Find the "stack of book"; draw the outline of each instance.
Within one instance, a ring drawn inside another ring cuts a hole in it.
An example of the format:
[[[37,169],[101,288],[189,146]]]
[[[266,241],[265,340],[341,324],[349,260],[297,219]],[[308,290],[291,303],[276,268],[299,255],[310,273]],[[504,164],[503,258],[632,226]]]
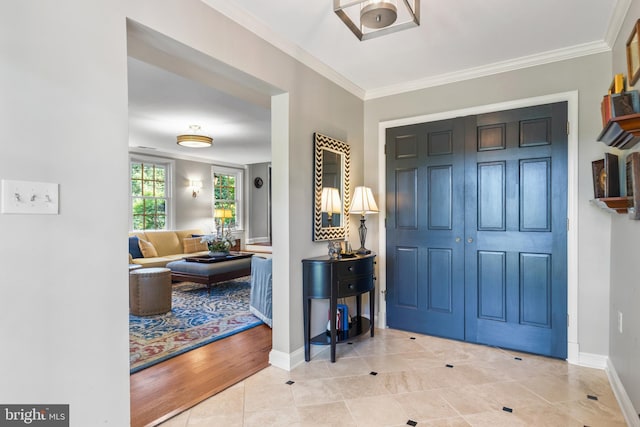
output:
[[[608,94],[603,97],[601,104],[602,123],[604,128],[598,139],[608,145],[619,148],[629,148],[637,143],[640,139],[627,129],[623,129],[618,122],[625,121],[625,125],[635,127],[633,122],[637,120],[640,124],[640,96],[637,90],[625,91],[625,82],[623,74],[617,74],[615,77]]]
[[[335,319],[336,325],[336,330],[339,332],[345,332],[349,330],[349,323],[348,306],[345,304],[337,304],[337,310]],[[331,322],[331,316],[329,312],[329,322]],[[326,330],[329,331],[330,323]]]
[[[637,90],[625,91],[625,83],[623,74],[617,74],[609,90],[609,93],[603,97],[601,104],[601,108],[603,127],[607,125],[611,119],[618,117],[625,116],[633,114],[640,113],[640,98]]]

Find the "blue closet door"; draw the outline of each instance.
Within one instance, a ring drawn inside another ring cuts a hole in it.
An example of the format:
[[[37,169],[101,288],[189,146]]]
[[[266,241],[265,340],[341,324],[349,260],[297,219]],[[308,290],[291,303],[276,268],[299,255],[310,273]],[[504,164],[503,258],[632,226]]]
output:
[[[558,357],[566,359],[567,335],[566,211],[567,165],[566,102],[388,129],[387,134],[387,322],[390,327]]]
[[[464,233],[464,123],[458,119],[391,129],[387,136],[387,204],[387,322],[390,327],[464,340],[464,245],[461,240]]]
[[[567,103],[559,103],[476,116],[475,128],[467,131],[465,147],[466,178],[465,183],[465,211],[466,231],[465,266],[466,284],[465,289],[466,304],[465,336],[469,341],[562,358],[567,356],[567,257],[566,253],[567,207]]]

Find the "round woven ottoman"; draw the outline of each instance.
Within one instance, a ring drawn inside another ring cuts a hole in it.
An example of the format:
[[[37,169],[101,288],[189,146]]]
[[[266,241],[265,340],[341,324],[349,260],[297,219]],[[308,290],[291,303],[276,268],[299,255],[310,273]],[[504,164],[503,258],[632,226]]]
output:
[[[139,316],[146,316],[160,314],[171,311],[172,303],[172,293],[171,270],[167,268],[140,268],[130,272],[129,290],[130,302],[130,313]]]

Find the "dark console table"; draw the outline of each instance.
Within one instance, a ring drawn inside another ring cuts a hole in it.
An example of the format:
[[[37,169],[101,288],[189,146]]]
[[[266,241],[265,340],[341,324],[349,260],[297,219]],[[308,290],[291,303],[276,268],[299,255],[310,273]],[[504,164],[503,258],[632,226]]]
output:
[[[375,253],[366,255],[359,255],[351,258],[331,259],[327,256],[303,259],[303,299],[305,361],[310,361],[310,344],[331,345],[331,362],[335,362],[335,353],[336,343],[350,339],[370,330],[370,336],[374,337],[374,316],[375,304],[374,267]],[[338,298],[356,296],[356,316],[352,318],[351,325],[347,331],[337,331],[335,321],[330,322],[330,332],[324,332],[314,337],[310,337],[311,331],[310,321],[312,299],[329,299],[329,313],[336,313]],[[370,312],[371,320],[361,316],[361,295],[369,291]]]

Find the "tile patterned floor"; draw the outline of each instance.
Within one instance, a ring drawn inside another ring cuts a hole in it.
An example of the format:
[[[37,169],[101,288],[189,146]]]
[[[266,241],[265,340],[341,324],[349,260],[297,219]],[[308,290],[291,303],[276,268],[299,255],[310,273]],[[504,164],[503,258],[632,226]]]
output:
[[[604,371],[571,365],[563,361],[406,332],[387,329],[377,330],[374,338],[361,336],[350,344],[343,343],[337,346],[337,363],[330,363],[328,347],[310,361],[289,372],[273,367],[268,368],[162,424],[167,427],[222,426],[228,427],[299,426],[309,427],[332,426],[443,426],[451,427],[474,426],[560,426],[626,426],[625,422]]]

